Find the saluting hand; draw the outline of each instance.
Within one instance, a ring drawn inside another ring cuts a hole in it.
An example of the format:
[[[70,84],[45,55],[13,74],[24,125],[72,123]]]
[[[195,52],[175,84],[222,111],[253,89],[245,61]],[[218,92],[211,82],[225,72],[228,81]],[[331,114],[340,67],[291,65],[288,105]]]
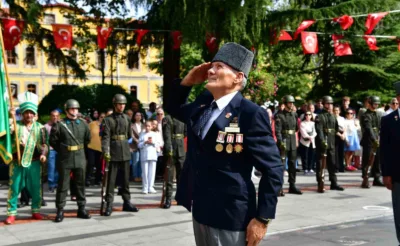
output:
[[[203,83],[207,78],[208,76],[208,71],[211,67],[211,63],[209,61],[208,63],[204,63],[200,65],[196,66],[189,71],[189,72],[184,78],[181,82],[181,85],[186,86],[191,86]]]
[[[258,245],[265,235],[267,231],[267,226],[255,219],[252,219],[249,224],[247,228],[246,235],[247,246],[254,246]]]

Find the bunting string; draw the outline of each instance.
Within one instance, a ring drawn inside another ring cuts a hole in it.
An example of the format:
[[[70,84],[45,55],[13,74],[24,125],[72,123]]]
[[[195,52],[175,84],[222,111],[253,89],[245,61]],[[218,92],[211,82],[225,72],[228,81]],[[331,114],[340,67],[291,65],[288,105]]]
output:
[[[366,17],[370,14],[369,13],[367,14],[351,15],[350,16],[354,18],[365,17]],[[331,17],[333,18],[324,18],[314,20],[316,21],[328,21],[328,20],[330,21],[334,18],[336,17]],[[396,13],[400,13],[400,10],[393,10],[389,11],[382,11],[384,12],[391,13],[389,14]]]

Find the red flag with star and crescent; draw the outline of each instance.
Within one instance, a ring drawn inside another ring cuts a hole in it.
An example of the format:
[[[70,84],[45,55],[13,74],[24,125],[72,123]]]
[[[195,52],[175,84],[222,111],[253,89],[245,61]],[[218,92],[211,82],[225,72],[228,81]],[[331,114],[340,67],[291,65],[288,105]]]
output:
[[[302,33],[302,32],[316,22],[314,21],[316,20],[307,20],[303,21],[297,29],[295,33],[294,32],[294,37],[292,37],[296,40],[299,34]]]
[[[289,33],[284,30],[281,30],[279,38],[280,41],[289,41],[293,40]]]
[[[301,35],[302,41],[302,45],[304,54],[314,54],[318,53],[319,48],[318,45],[318,41],[317,36],[315,32],[302,32]]]
[[[342,29],[345,30],[346,30],[351,27],[354,21],[354,19],[350,16],[346,15],[342,15],[344,16],[338,17],[333,19],[333,21],[339,23]]]
[[[363,36],[363,37],[369,47],[370,50],[375,51],[379,50],[379,47],[377,47],[377,42],[376,37],[372,36],[368,36],[367,35]]]
[[[387,12],[380,12],[382,13],[378,13],[368,14],[368,16],[365,25],[365,26],[367,29],[365,33],[367,35],[371,34],[375,27],[383,17],[384,17],[389,13]]]
[[[23,32],[24,26],[24,21],[20,21],[15,19],[8,19],[8,18],[2,20],[3,24],[3,31],[2,31],[5,49],[6,50],[12,50],[15,46],[19,44]]]
[[[137,37],[136,42],[139,47],[140,47],[142,39],[142,38],[150,31],[145,29],[141,29],[139,30],[135,30],[135,32],[137,35]]]
[[[97,41],[99,49],[104,49],[106,48],[108,39],[111,34],[113,30],[113,28],[111,27],[104,27],[98,26],[97,29]]]
[[[73,41],[73,30],[71,25],[61,24],[52,24],[54,41],[56,46],[56,48],[60,49],[63,48],[71,49]]]
[[[334,44],[335,57],[336,56],[341,56],[352,55],[352,51],[349,43],[347,42],[340,42],[341,39],[343,39],[343,36],[334,34],[332,37]]]

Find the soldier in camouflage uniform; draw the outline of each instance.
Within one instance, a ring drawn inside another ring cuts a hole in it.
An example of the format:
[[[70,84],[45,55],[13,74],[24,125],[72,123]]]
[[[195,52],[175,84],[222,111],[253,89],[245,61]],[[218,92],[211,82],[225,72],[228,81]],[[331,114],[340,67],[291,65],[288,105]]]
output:
[[[316,142],[316,157],[318,161],[316,168],[316,173],[318,185],[318,192],[322,193],[325,192],[324,185],[325,182],[324,177],[324,169],[327,167],[329,174],[329,179],[331,183],[330,190],[337,190],[342,191],[345,189],[337,184],[337,179],[335,171],[335,137],[339,132],[338,122],[332,113],[332,109],[333,101],[332,97],[328,96],[324,96],[322,100],[324,108],[320,114],[316,117],[315,121],[315,125],[317,133]]]
[[[162,123],[162,128],[164,144],[164,148],[163,149],[165,162],[167,166],[167,175],[168,179],[163,182],[167,182],[165,194],[166,199],[163,207],[166,209],[170,208],[171,204],[171,199],[173,190],[174,166],[176,171],[176,176],[177,184],[179,181],[180,173],[184,163],[186,154],[184,147],[184,138],[186,135],[186,128],[185,124],[176,119],[168,115],[163,118]]]
[[[65,109],[67,117],[52,125],[50,137],[50,144],[58,154],[57,170],[59,174],[59,178],[56,196],[56,202],[57,212],[55,222],[62,222],[64,218],[64,208],[66,204],[66,198],[70,184],[70,174],[73,174],[76,186],[76,195],[78,208],[77,215],[78,218],[87,219],[91,218],[90,214],[85,209],[86,202],[85,193],[85,173],[86,163],[85,150],[90,141],[90,131],[87,123],[83,120],[78,118],[78,116],[80,105],[75,99],[68,99],[65,104]]]
[[[377,110],[379,106],[380,102],[380,98],[376,96],[371,96],[369,99],[369,106],[365,113],[361,115],[360,121],[363,132],[361,143],[363,148],[362,165],[362,175],[363,181],[361,187],[364,188],[371,188],[368,179],[369,171],[371,171],[371,175],[374,179],[373,184],[375,186],[384,186],[380,179],[381,173],[380,169],[379,156],[379,138],[380,120],[381,118],[378,114]],[[373,164],[372,162],[370,158],[374,158]]]
[[[129,188],[130,164],[131,156],[129,144],[128,140],[132,138],[131,133],[131,121],[127,115],[123,113],[127,102],[127,100],[125,96],[121,94],[116,94],[113,99],[114,108],[114,112],[105,118],[102,125],[102,151],[104,154],[104,159],[109,163],[109,167],[106,200],[107,204],[104,216],[111,216],[114,197],[114,191],[118,170],[120,168],[122,175],[122,179],[120,192],[124,202],[123,205],[123,211],[134,212],[140,211],[130,202],[131,198]]]
[[[277,143],[281,153],[282,158],[286,157],[287,159],[289,178],[289,193],[302,195],[302,192],[295,186],[296,178],[296,170],[297,148],[296,132],[298,131],[298,118],[296,113],[292,111],[293,105],[295,101],[294,96],[288,95],[283,98],[283,103],[285,106],[285,108],[275,116],[275,131],[277,139]],[[280,196],[284,195],[282,190]]]

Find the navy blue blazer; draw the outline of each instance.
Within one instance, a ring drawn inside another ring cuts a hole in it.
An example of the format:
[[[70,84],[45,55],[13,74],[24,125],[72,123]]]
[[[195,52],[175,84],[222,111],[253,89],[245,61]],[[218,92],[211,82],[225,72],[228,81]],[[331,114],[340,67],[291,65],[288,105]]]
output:
[[[391,176],[393,182],[400,182],[400,160],[399,156],[400,144],[400,122],[399,111],[395,110],[390,114],[385,116],[381,118],[380,141],[380,160],[382,171],[382,176]]]
[[[188,148],[186,158],[177,188],[176,199],[179,204],[192,211],[194,219],[202,224],[221,229],[235,231],[244,231],[251,219],[257,216],[271,219],[275,218],[277,202],[277,195],[283,184],[283,168],[277,146],[273,138],[268,115],[264,109],[244,98],[241,93],[237,93],[221,114],[214,122],[203,139],[197,136],[192,127],[203,111],[202,107],[211,104],[214,99],[211,93],[207,91],[197,97],[193,103],[186,104],[191,88],[180,85],[180,79],[172,83],[172,98],[164,106],[165,110],[175,118],[187,124]],[[229,154],[225,151],[217,152],[215,148],[218,132],[223,131],[232,121],[233,117],[238,117],[240,131],[243,135],[243,151],[239,153],[234,152]],[[255,187],[251,179],[253,165],[263,174],[259,185],[257,204]]]

